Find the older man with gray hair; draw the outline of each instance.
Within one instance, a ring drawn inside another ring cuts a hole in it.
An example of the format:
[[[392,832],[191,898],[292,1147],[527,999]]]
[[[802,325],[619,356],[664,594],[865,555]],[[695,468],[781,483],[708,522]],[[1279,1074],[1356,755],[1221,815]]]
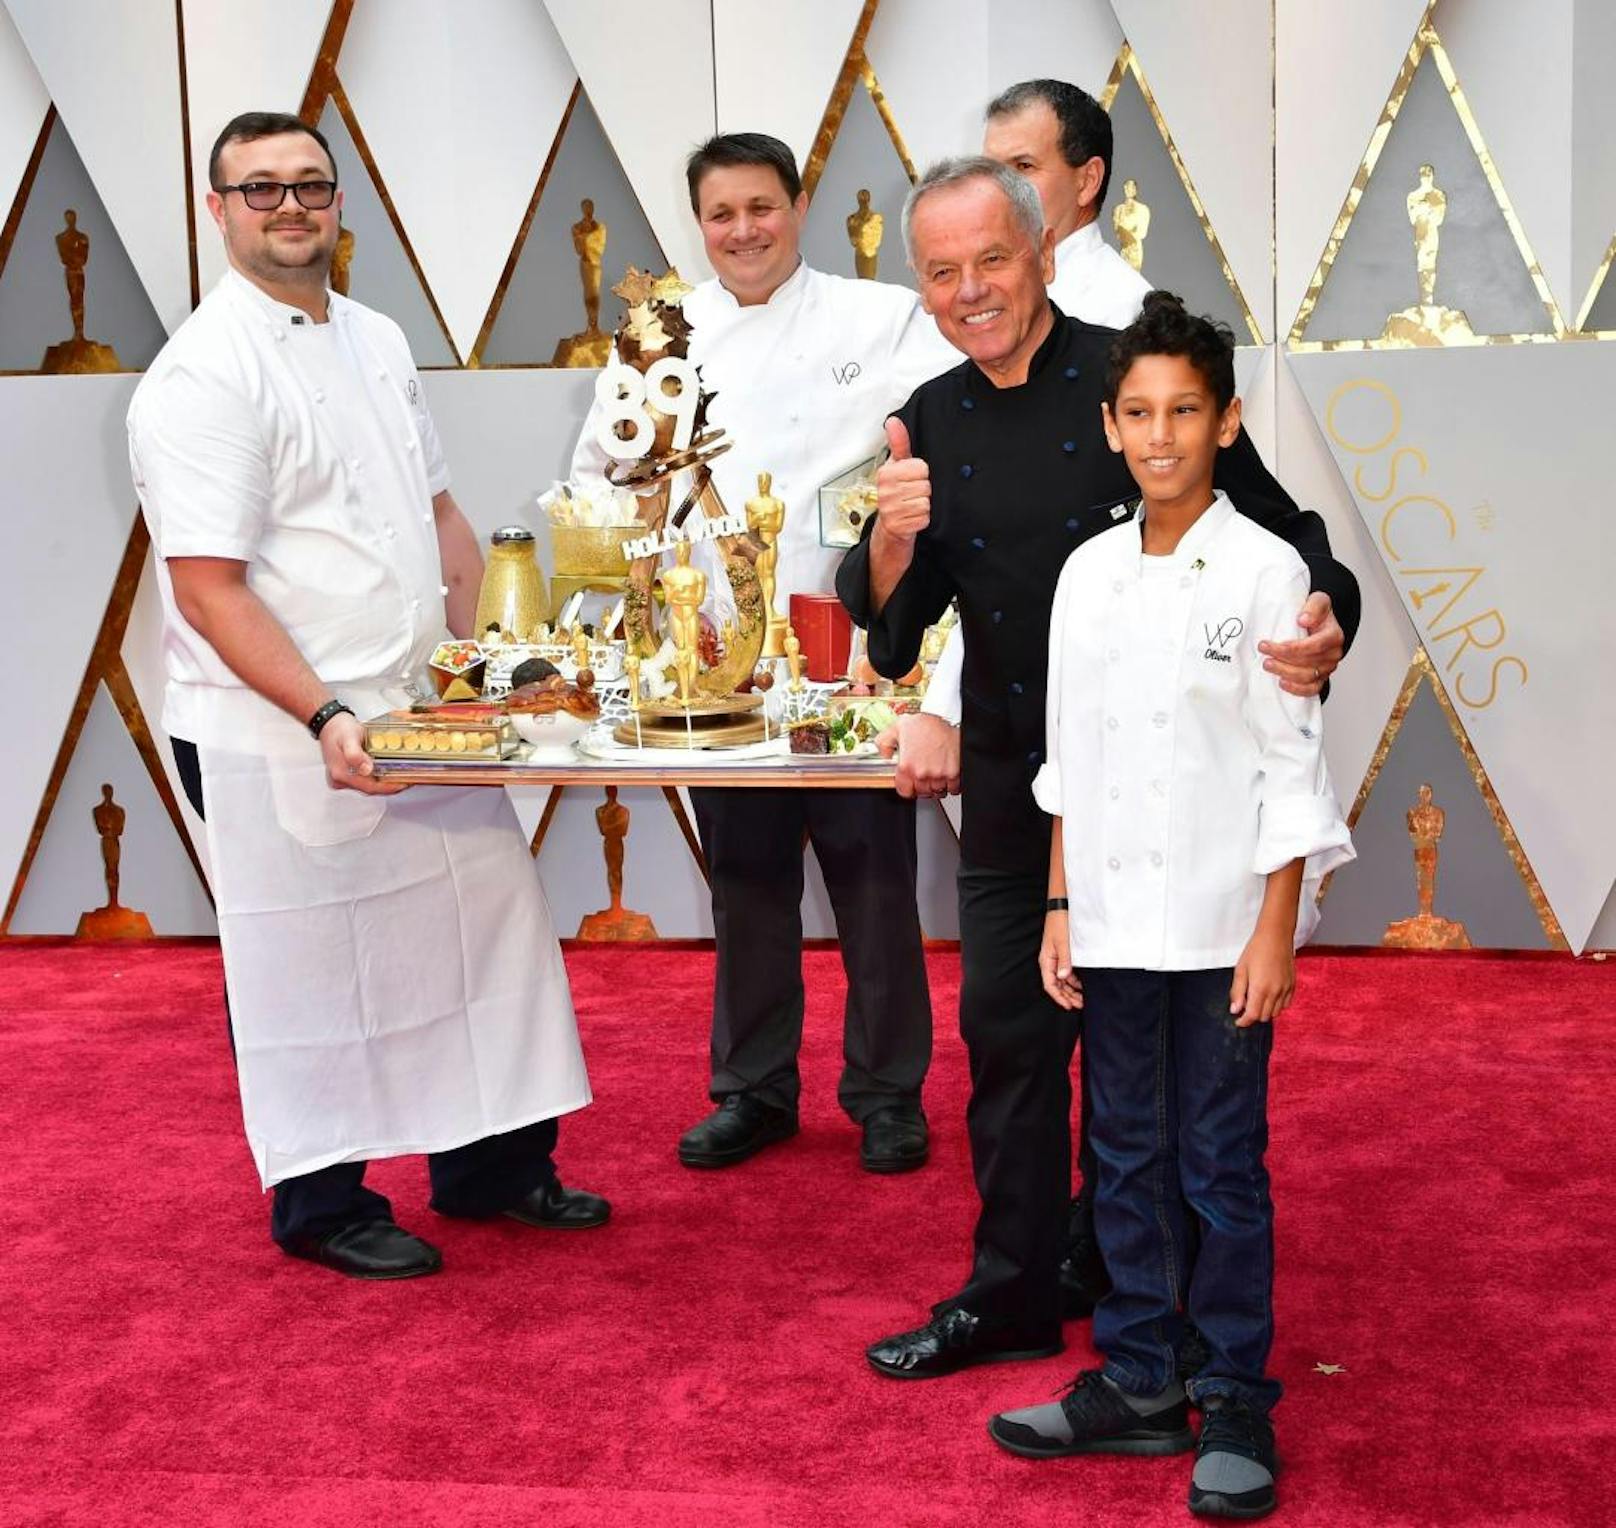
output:
[[[1044,994],[1036,963],[1046,910],[1050,828],[1030,789],[1043,757],[1048,626],[1056,578],[1072,548],[1127,514],[1137,489],[1121,458],[1107,449],[1100,414],[1111,331],[1067,318],[1048,298],[1054,243],[1033,185],[994,159],[962,158],[935,164],[912,190],[903,217],[905,242],[926,310],[967,361],[920,387],[886,426],[892,457],[878,474],[879,514],[838,571],[837,592],[869,635],[869,655],[880,672],[898,676],[914,663],[924,629],[956,598],[966,638],[962,722],[963,813],[959,883],[962,954],[961,1028],[970,1056],[972,1091],[967,1118],[981,1207],[971,1272],[960,1292],[934,1306],[931,1321],[871,1346],[870,1363],[893,1378],[931,1378],[984,1361],[1048,1356],[1062,1347],[1059,1277],[1071,1176],[1069,1069],[1079,1021]],[[1216,481],[1241,511],[1297,546],[1348,634],[1357,627],[1358,593],[1352,574],[1332,560],[1321,519],[1296,509],[1242,433],[1220,456]],[[1153,811],[1152,782],[1129,780],[1116,786]],[[1344,650],[1344,640],[1319,666],[1322,679]]]

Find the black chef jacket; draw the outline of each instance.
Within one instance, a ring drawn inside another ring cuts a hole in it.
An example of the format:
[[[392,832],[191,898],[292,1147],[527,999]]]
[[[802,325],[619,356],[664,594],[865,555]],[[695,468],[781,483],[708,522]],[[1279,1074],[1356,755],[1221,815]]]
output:
[[[1051,605],[1059,573],[1073,548],[1130,512],[1139,491],[1121,455],[1108,449],[1100,416],[1111,331],[1070,319],[1055,308],[1053,329],[1033,357],[1025,384],[997,388],[970,360],[919,387],[900,411],[916,457],[929,462],[931,487],[930,523],[917,537],[913,561],[879,615],[871,615],[868,568],[870,525],[839,567],[836,590],[857,623],[868,630],[868,655],[877,671],[895,678],[914,666],[924,631],[957,595],[966,648],[962,681],[962,861],[975,868],[1031,872],[1047,867],[1051,829],[1030,791],[1045,747],[1045,690]],[[1214,485],[1227,493],[1235,508],[1295,546],[1308,565],[1313,588],[1327,593],[1350,645],[1361,613],[1357,583],[1351,572],[1331,558],[1325,525],[1316,513],[1301,511],[1271,476],[1244,430],[1218,458]]]

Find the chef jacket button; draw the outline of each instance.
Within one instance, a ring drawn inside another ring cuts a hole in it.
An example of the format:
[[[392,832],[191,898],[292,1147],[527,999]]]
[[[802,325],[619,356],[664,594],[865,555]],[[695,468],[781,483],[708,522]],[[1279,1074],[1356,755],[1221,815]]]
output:
[[[417,439],[413,437],[406,442],[406,452],[413,453],[418,450],[419,443]]]
[[[797,423],[800,419],[800,414],[793,413],[788,416],[788,421],[792,423]]]
[[[1120,657],[1120,649],[1112,648],[1107,651],[1107,660],[1114,663],[1118,661]]]
[[[1189,588],[1192,584],[1193,580],[1187,575],[1180,578],[1180,588]]]
[[[994,624],[1001,624],[1004,612],[1001,610],[995,610],[991,612],[991,619]]]
[[[440,596],[447,596],[449,592],[449,587],[445,584],[441,584],[438,591]]]
[[[985,549],[986,543],[985,539],[981,537],[973,537],[970,545],[975,549],[979,551]]]
[[[1069,531],[1077,531],[1080,521],[1075,517],[1070,517],[1065,523],[1065,528]]]
[[[973,466],[968,463],[962,465],[959,470],[959,474],[962,479],[968,479],[972,477],[974,470]]]
[[[1064,375],[1067,380],[1076,380],[1079,375],[1079,369],[1074,366],[1069,366],[1064,370]]]
[[[1008,688],[1012,696],[1021,696],[1024,692],[1024,686],[1019,682],[1012,682]]]
[[[969,397],[961,398],[961,408],[967,411],[973,410],[975,406],[975,400]]]
[[[1070,439],[1062,442],[1062,450],[1067,454],[1072,454],[1076,452],[1077,448],[1077,442]]]
[[[429,513],[423,515],[422,518],[423,524],[431,525],[433,522],[433,515]]]
[[[1113,592],[1119,594],[1123,592],[1124,584],[1119,580],[1113,582]]]
[[[1109,789],[1108,793],[1110,800],[1118,800],[1121,794],[1120,787],[1116,785],[1112,785]]]
[[[385,368],[378,368],[377,375],[378,380],[385,381],[388,379],[388,374]]]
[[[1162,711],[1158,711],[1152,715],[1152,724],[1159,729],[1164,727],[1168,724],[1169,718],[1166,712]]]
[[[363,460],[356,458],[350,460],[349,465],[351,470],[355,472],[361,472],[363,469]]]
[[[323,389],[315,389],[312,396],[314,401],[318,403],[324,403],[326,394]]]
[[[284,330],[274,330],[274,339],[278,342],[284,342],[286,336]]]
[[[1027,754],[1027,762],[1031,765],[1038,765],[1041,760],[1041,750],[1034,749]]]
[[[1120,724],[1117,717],[1109,715],[1106,719],[1106,725],[1108,730],[1114,731],[1118,730]]]
[[[1160,779],[1151,781],[1150,788],[1153,794],[1160,796],[1165,795],[1165,783]]]
[[[1107,859],[1108,867],[1115,872],[1121,868],[1119,857],[1113,856]]]
[[[394,539],[396,535],[396,531],[393,525],[389,524],[384,527],[384,535],[389,540]]]
[[[1149,857],[1153,867],[1160,868],[1163,863],[1163,855],[1158,851],[1152,851]]]

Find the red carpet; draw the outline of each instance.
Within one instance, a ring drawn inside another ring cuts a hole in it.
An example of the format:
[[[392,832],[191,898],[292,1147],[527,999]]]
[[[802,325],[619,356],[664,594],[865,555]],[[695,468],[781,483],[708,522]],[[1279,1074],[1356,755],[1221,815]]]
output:
[[[423,1166],[408,1159],[371,1170],[401,1218],[444,1248],[444,1275],[396,1286],[349,1283],[275,1252],[242,1140],[211,948],[13,949],[0,954],[0,1089],[6,1125],[0,1184],[4,1218],[0,1523],[19,1524],[847,1525],[1182,1524],[1188,1459],[1025,1462],[998,1453],[983,1430],[993,1409],[1046,1397],[1089,1355],[1086,1325],[1069,1327],[1069,1354],[1044,1363],[979,1369],[933,1384],[896,1384],[867,1371],[862,1344],[913,1320],[962,1278],[973,1206],[962,1121],[965,1065],[953,1023],[957,958],[932,957],[939,1049],[927,1097],[937,1148],[927,1171],[885,1181],[857,1169],[855,1134],[833,1105],[842,975],[833,953],[812,952],[803,1136],[737,1170],[700,1176],[675,1164],[673,1139],[702,1112],[709,954],[599,950],[569,955],[597,1102],[562,1129],[563,1177],[614,1198],[612,1226],[576,1236],[440,1221],[426,1210]],[[1312,957],[1276,1054],[1273,1165],[1279,1213],[1279,1373],[1290,1391],[1276,1418],[1285,1461],[1280,1522],[1306,1526],[1609,1523],[1609,1475],[1616,1458],[1611,1096],[1616,1089],[1616,966],[1525,959]]]

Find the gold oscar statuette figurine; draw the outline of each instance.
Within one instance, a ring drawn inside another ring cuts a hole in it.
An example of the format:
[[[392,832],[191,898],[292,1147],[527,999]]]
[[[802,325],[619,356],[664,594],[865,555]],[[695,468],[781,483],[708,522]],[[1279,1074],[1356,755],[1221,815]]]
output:
[[[784,501],[772,494],[772,473],[760,472],[757,478],[758,494],[745,504],[748,528],[763,548],[756,560],[755,567],[762,593],[766,626],[760,657],[777,658],[785,654],[786,621],[775,608],[778,538],[782,530],[786,509]]]
[[[586,915],[582,920],[576,937],[580,940],[598,942],[648,941],[658,939],[652,918],[623,906],[623,874],[626,837],[630,821],[630,810],[617,800],[617,786],[606,786],[604,803],[594,813],[602,837],[610,904],[606,909]]]
[[[582,218],[571,226],[572,242],[578,257],[586,321],[585,330],[558,341],[552,364],[561,367],[600,367],[606,364],[611,352],[611,336],[602,332],[599,323],[603,263],[608,235],[608,226],[595,218],[593,200],[586,198],[581,201]]]
[[[348,296],[350,288],[350,272],[355,246],[355,236],[351,228],[342,226],[330,260],[329,287],[339,295]]]
[[[642,701],[640,686],[640,677],[641,659],[637,653],[629,650],[624,659],[624,667],[628,682],[628,704],[631,712],[637,712],[641,709]]]
[[[800,694],[804,688],[802,673],[803,668],[800,643],[793,628],[787,625],[783,644],[785,656],[790,677],[788,689],[792,694]]]
[[[577,670],[581,671],[590,668],[591,639],[581,623],[574,624],[571,636],[571,643]]]
[[[1113,228],[1118,241],[1118,251],[1135,271],[1142,271],[1144,242],[1148,234],[1152,209],[1138,198],[1138,186],[1135,180],[1129,179],[1124,182],[1124,199],[1113,211]]]
[[[123,368],[113,348],[85,338],[85,306],[86,272],[90,251],[90,239],[77,225],[76,211],[69,209],[64,212],[65,226],[56,236],[55,244],[63,269],[73,327],[73,338],[48,346],[41,363],[40,371],[49,374],[87,374],[117,372]]]
[[[121,846],[120,840],[126,821],[126,810],[114,800],[114,790],[112,784],[104,783],[101,788],[101,800],[92,810],[92,819],[99,836],[107,898],[105,906],[82,915],[78,921],[76,937],[87,939],[125,939],[150,938],[153,932],[146,914],[121,906],[119,902]]]
[[[1418,791],[1416,804],[1406,814],[1407,830],[1412,841],[1416,880],[1418,912],[1415,916],[1389,924],[1382,939],[1383,946],[1421,950],[1459,950],[1472,948],[1464,925],[1439,916],[1433,910],[1440,840],[1445,826],[1445,812],[1434,803],[1432,786],[1422,783]]]
[[[677,542],[675,565],[662,569],[658,576],[663,590],[676,654],[675,663],[680,690],[680,705],[688,706],[694,693],[698,659],[699,633],[699,608],[705,596],[707,580],[704,573],[690,564],[691,544],[687,539]]]
[[[884,217],[871,209],[871,191],[860,188],[857,192],[857,208],[846,220],[848,237],[853,247],[856,276],[861,279],[873,280],[877,278],[879,252],[884,232]]]
[[[1476,338],[1466,315],[1460,310],[1438,305],[1435,300],[1436,279],[1441,230],[1447,211],[1447,196],[1436,184],[1434,166],[1425,163],[1419,167],[1419,182],[1406,198],[1407,213],[1413,232],[1419,304],[1388,316],[1381,340],[1397,347],[1430,347],[1471,342]]]

